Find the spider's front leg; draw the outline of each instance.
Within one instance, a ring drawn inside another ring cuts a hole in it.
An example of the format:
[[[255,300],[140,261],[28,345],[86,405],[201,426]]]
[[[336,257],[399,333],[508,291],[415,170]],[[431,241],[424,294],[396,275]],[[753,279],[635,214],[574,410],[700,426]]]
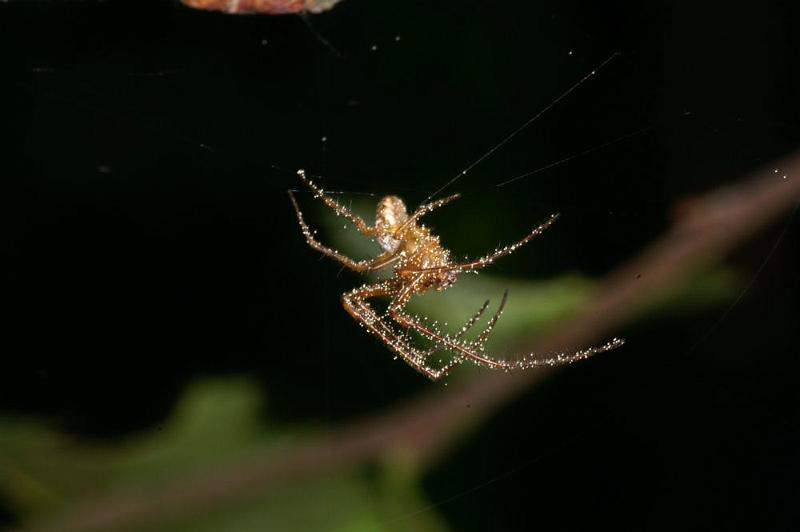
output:
[[[346,267],[357,272],[363,272],[378,269],[386,266],[399,259],[399,255],[386,252],[375,258],[360,261],[356,261],[322,244],[317,240],[305,221],[296,199],[293,193],[289,190],[289,196],[295,210],[301,230],[309,246],[318,251],[338,261]]]
[[[360,232],[366,236],[374,236],[375,229],[366,224],[362,218],[355,214],[346,207],[342,205],[329,196],[325,195],[324,190],[311,181],[306,175],[304,169],[297,170],[298,177],[314,192],[314,197],[320,199],[339,216],[343,217],[351,221],[357,228]]]
[[[456,263],[438,267],[422,268],[403,268],[398,270],[398,273],[405,274],[411,274],[415,273],[426,274],[439,274],[451,271],[467,271],[479,269],[488,266],[496,260],[512,253],[522,246],[529,242],[553,224],[558,218],[559,214],[553,214],[547,220],[537,227],[522,239],[514,243],[498,249],[490,254],[475,260],[463,263]]]
[[[395,231],[399,234],[408,227],[416,223],[423,215],[427,214],[436,209],[443,206],[456,199],[460,198],[460,194],[457,193],[441,199],[419,206],[415,212]]]

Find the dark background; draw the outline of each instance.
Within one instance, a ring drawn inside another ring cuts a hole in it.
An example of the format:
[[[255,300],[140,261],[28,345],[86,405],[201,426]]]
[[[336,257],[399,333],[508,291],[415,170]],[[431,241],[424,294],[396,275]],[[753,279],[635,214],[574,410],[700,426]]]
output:
[[[433,385],[395,362],[340,309],[338,296],[360,280],[306,249],[286,196],[300,166],[322,176],[325,186],[355,199],[396,192],[415,206],[616,51],[620,55],[563,101],[448,189],[466,196],[432,218],[446,245],[471,256],[511,239],[554,210],[563,213],[556,236],[497,265],[496,274],[531,278],[530,257],[537,256],[536,278],[571,270],[598,277],[639,250],[669,225],[671,210],[681,199],[733,181],[798,147],[800,136],[798,11],[793,2],[741,6],[721,3],[458,2],[346,0],[327,14],[307,17],[236,17],[193,11],[171,2],[11,2],[0,5],[3,149],[0,206],[0,297],[6,310],[0,342],[0,408],[5,415],[30,414],[79,438],[118,439],[154,427],[165,418],[186,383],[199,375],[247,372],[258,376],[269,396],[270,414],[289,422],[331,423],[402,401]],[[426,475],[425,492],[455,530],[552,530],[605,529],[796,530],[800,524],[798,374],[798,282],[800,239],[796,217],[785,217],[730,257],[745,281],[736,304],[640,324],[625,331],[627,348],[565,370],[493,418]],[[631,133],[626,139],[499,189],[494,184]],[[323,215],[303,193],[299,196],[316,227]],[[14,510],[0,502],[0,522],[14,522]]]

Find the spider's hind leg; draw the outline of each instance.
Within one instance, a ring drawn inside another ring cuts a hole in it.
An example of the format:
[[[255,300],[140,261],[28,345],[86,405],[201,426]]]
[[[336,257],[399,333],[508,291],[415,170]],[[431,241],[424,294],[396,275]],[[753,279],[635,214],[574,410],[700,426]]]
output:
[[[507,291],[504,295],[501,305],[487,326],[473,342],[461,342],[454,338],[440,333],[421,323],[415,318],[405,312],[405,307],[414,289],[414,283],[407,286],[397,294],[388,309],[389,315],[402,327],[414,330],[443,349],[453,352],[457,359],[470,358],[479,365],[496,369],[514,369],[510,363],[488,357],[477,352],[482,349],[482,344],[490,333],[503,311],[507,298]]]
[[[505,290],[500,305],[495,313],[481,332],[477,335],[475,339],[465,344],[471,348],[480,350],[502,314],[506,304],[509,290]],[[460,340],[468,331],[480,318],[487,308],[490,302],[488,299],[473,316],[458,331],[453,337],[454,340]],[[423,353],[427,357],[443,350],[450,350],[447,346],[438,344]]]
[[[595,354],[611,350],[624,344],[624,340],[616,338],[600,346],[594,346],[570,352],[559,353],[544,359],[534,358],[532,353],[518,360],[508,361],[491,357],[476,350],[473,344],[459,342],[432,329],[425,325],[420,323],[413,317],[404,312],[404,307],[411,295],[414,285],[412,284],[403,289],[395,298],[390,305],[389,312],[392,318],[400,325],[406,328],[412,329],[431,341],[454,352],[459,359],[469,358],[478,365],[493,369],[510,370],[529,369],[535,367],[565,365],[585,359]]]
[[[375,284],[362,286],[342,295],[341,300],[346,311],[363,326],[383,342],[409,365],[432,380],[436,381],[442,378],[454,367],[463,361],[455,358],[439,369],[433,368],[426,363],[427,354],[410,344],[406,335],[402,334],[381,318],[365,300],[369,298],[391,295],[395,292],[395,286],[389,281]]]

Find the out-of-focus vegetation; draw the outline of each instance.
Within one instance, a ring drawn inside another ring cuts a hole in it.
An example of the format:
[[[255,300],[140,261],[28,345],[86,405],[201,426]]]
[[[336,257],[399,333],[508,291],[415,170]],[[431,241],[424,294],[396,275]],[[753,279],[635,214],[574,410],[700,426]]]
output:
[[[262,418],[263,398],[257,385],[246,377],[200,381],[191,386],[169,419],[157,429],[116,444],[101,444],[73,439],[32,419],[3,419],[0,424],[0,489],[29,523],[46,522],[92,497],[103,499],[107,494],[160,487],[178,479],[239,464],[255,457],[278,460],[293,443],[318,431],[318,427],[272,426]],[[398,473],[371,478],[359,471],[340,471],[333,475],[322,475],[284,486],[263,486],[263,492],[256,489],[232,503],[208,510],[194,507],[189,517],[168,518],[153,514],[151,524],[136,524],[131,530],[173,531],[328,530],[355,532],[404,530],[403,517],[419,508],[424,502],[415,484],[404,481]],[[438,531],[444,529],[432,513],[414,521],[416,530]]]
[[[244,377],[236,379],[203,380],[191,386],[168,420],[154,430],[115,444],[78,440],[52,429],[35,419],[4,418],[0,423],[0,489],[27,523],[45,522],[73,509],[76,504],[115,493],[138,491],[244,463],[253,459],[277,461],[296,444],[318,435],[321,427],[272,425],[261,413],[269,410],[269,397],[264,398],[255,383]],[[282,486],[263,486],[232,502],[212,508],[194,508],[175,517],[154,515],[150,525],[136,525],[135,530],[174,531],[325,530],[346,532],[407,530],[412,517],[414,530],[439,531],[446,529],[434,510],[418,512],[430,504],[421,492],[418,480],[402,460],[386,462],[371,476],[361,469],[341,469]],[[569,315],[583,302],[595,284],[589,279],[571,274],[547,281],[505,280],[485,275],[467,275],[446,294],[432,293],[419,296],[412,309],[438,321],[457,323],[468,318],[484,296],[499,296],[506,287],[513,296],[493,338],[495,346],[527,339]],[[730,298],[740,284],[732,271],[718,268],[666,293],[641,313],[641,318],[674,310],[716,304]]]

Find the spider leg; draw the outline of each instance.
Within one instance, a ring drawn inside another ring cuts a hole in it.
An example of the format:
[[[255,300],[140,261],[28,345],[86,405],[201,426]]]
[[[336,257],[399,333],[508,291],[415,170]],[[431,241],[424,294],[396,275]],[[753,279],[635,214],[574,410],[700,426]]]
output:
[[[480,318],[488,307],[490,300],[487,299],[479,309],[461,328],[455,336],[455,338],[459,339],[465,335],[468,331]]]
[[[495,358],[476,352],[472,344],[459,342],[434,330],[427,326],[420,323],[414,318],[404,312],[404,307],[414,292],[414,286],[423,276],[419,275],[416,279],[397,294],[389,307],[389,314],[401,326],[415,330],[428,339],[455,352],[458,358],[466,357],[473,360],[477,365],[495,369],[512,370],[546,366],[553,366],[569,364],[585,359],[595,354],[617,348],[623,344],[624,340],[615,338],[600,346],[585,348],[576,351],[559,353],[543,359],[539,358],[531,358],[535,355],[531,353],[518,360],[510,361]]]
[[[475,340],[469,343],[470,346],[481,346],[490,333],[503,311],[507,298],[507,289],[498,309],[488,323]],[[485,311],[489,303],[488,299],[470,320],[469,319],[453,338],[458,339],[462,338],[466,333]],[[466,357],[457,354],[438,370],[444,376],[451,370],[465,361]],[[436,353],[448,349],[442,347],[441,343],[421,353],[426,359]]]
[[[446,197],[420,206],[416,210],[396,231],[398,234],[411,225],[415,224],[418,219],[424,215],[456,199],[460,198],[460,194],[457,193]]]
[[[475,339],[468,345],[481,345],[486,339],[502,313],[507,299],[507,289],[499,307],[487,325]],[[484,313],[488,307],[490,300],[486,300],[478,310],[459,330],[454,337],[456,340],[462,338],[479,319]],[[443,366],[437,370],[440,376],[431,379],[436,380],[447,374],[451,369],[461,364],[466,359],[462,356],[456,356],[449,361]],[[440,343],[424,351],[418,351],[418,355],[424,359],[428,359],[435,354],[448,349],[442,347]]]
[[[442,273],[450,271],[469,271],[485,267],[502,257],[506,256],[512,253],[522,246],[528,243],[555,222],[559,215],[554,213],[544,222],[532,231],[524,238],[514,243],[498,249],[490,254],[475,260],[463,263],[450,264],[445,266],[426,268],[402,268],[397,270],[398,274],[417,273]]]
[[[388,309],[388,313],[397,323],[406,328],[414,329],[423,336],[434,342],[445,349],[449,349],[455,352],[459,358],[467,357],[482,365],[498,369],[505,369],[506,362],[489,358],[474,352],[470,348],[470,344],[465,344],[442,334],[419,322],[414,318],[404,312],[404,308],[414,291],[414,287],[421,279],[424,274],[419,274],[413,282],[407,285],[395,296]]]
[[[487,325],[473,341],[469,342],[469,346],[481,346],[491,332],[497,321],[502,314],[507,300],[508,291],[505,290],[501,303],[498,309],[490,320]],[[490,301],[487,299],[481,307],[465,324],[453,337],[456,341],[462,338],[468,331],[478,320],[488,307]],[[427,357],[432,355],[437,352],[443,350],[441,346],[437,345],[422,353]]]
[[[357,272],[361,272],[373,270],[381,268],[399,259],[401,256],[390,253],[384,253],[372,259],[368,259],[360,261],[355,261],[337,251],[325,246],[315,239],[314,234],[307,225],[294,195],[290,190],[289,193],[290,199],[295,209],[302,232],[309,246],[318,251],[338,261],[345,266]]]
[[[490,301],[486,300],[476,313],[464,324],[455,336],[456,340],[464,336],[473,325],[477,322],[488,307]],[[437,344],[421,353],[426,359],[433,355],[444,350],[440,345]]]
[[[360,232],[366,236],[373,236],[375,232],[374,228],[367,225],[362,218],[355,214],[346,207],[340,204],[329,196],[325,195],[323,189],[319,187],[306,177],[304,169],[300,169],[296,172],[300,178],[314,193],[314,197],[320,199],[339,216],[343,217],[351,221],[357,228]]]
[[[380,283],[362,286],[342,295],[341,300],[346,311],[355,319],[383,342],[395,353],[414,369],[435,381],[446,375],[448,371],[461,362],[454,359],[440,369],[434,369],[426,364],[424,353],[410,344],[407,338],[384,321],[366,301],[368,298],[391,295],[396,291],[394,283],[388,281]]]
[[[486,326],[476,339],[469,343],[472,346],[482,346],[482,345],[491,332],[504,311],[508,296],[508,291],[507,288],[504,292],[503,297],[497,311],[495,313]]]

